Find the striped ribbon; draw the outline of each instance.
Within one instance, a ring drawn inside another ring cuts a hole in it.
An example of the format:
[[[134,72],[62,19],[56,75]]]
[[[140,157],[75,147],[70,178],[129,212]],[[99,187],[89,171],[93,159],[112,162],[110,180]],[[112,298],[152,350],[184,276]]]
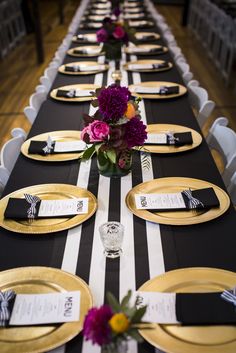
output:
[[[27,214],[29,219],[34,219],[37,212],[36,207],[37,203],[41,201],[41,200],[38,196],[34,196],[29,194],[24,194],[26,200],[30,205],[29,209],[27,210]]]
[[[236,287],[235,287],[231,290],[226,290],[221,294],[221,298],[231,303],[236,307]]]
[[[195,199],[192,195],[192,191],[189,189],[190,190],[185,190],[181,193],[184,194],[188,199],[188,207],[191,209],[195,209],[200,207],[204,207],[204,205],[201,201],[196,198]]]
[[[10,315],[9,304],[12,299],[14,299],[15,295],[15,292],[11,290],[9,290],[5,292],[0,291],[0,326],[2,327],[6,326],[7,321],[10,319]]]
[[[45,154],[49,154],[53,151],[54,147],[53,140],[52,142],[51,136],[48,136],[47,143],[47,144],[43,149],[43,150]]]

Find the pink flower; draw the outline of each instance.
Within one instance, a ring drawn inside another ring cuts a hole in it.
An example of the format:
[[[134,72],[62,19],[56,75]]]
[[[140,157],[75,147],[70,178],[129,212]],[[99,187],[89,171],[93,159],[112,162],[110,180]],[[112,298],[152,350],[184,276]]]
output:
[[[114,29],[113,34],[114,38],[118,39],[122,39],[125,35],[126,33],[123,28],[124,27],[118,26],[116,26],[115,31]]]
[[[96,32],[97,37],[97,41],[100,43],[101,42],[106,42],[108,39],[108,35],[107,31],[103,28],[102,28]]]
[[[83,129],[81,133],[81,139],[85,141],[86,143],[89,139],[89,142],[96,142],[103,141],[109,134],[110,128],[108,124],[104,122],[97,120],[95,120]]]

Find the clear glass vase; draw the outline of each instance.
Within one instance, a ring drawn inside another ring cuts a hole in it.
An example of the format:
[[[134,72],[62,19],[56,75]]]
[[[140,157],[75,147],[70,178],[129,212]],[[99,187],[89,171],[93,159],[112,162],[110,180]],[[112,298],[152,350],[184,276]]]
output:
[[[106,42],[103,44],[103,49],[105,53],[106,62],[107,61],[115,60],[119,60],[121,59],[122,47],[122,42],[117,40],[114,41]]]
[[[127,353],[128,351],[128,346],[127,341],[118,341],[120,342],[113,343],[113,342],[108,345],[102,347],[102,353]]]
[[[117,158],[117,159],[116,163],[112,163],[111,159],[106,158],[101,154],[97,155],[97,163],[98,169],[100,174],[107,177],[114,177],[116,178],[121,177],[126,175],[130,172],[132,165],[132,151],[130,150],[124,150]]]

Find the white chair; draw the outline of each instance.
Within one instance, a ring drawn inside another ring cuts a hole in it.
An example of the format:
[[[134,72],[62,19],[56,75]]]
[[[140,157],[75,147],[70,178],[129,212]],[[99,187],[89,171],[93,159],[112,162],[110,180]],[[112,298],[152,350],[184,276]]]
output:
[[[32,125],[38,113],[38,112],[41,105],[46,98],[47,93],[46,91],[44,92],[37,92],[30,96],[30,105],[24,108],[24,112],[27,118]]]
[[[193,76],[192,72],[190,72],[190,70],[189,66],[186,62],[181,59],[179,59],[176,61],[176,65],[180,72],[182,76],[185,83],[185,84],[189,84],[187,83],[192,80]]]
[[[230,195],[232,201],[235,206],[236,204],[236,170],[230,180],[229,187],[228,185],[227,189]]]
[[[40,77],[40,83],[46,88],[47,92],[49,91],[51,87],[57,73],[57,68],[55,67],[48,67],[45,71],[43,76]]]
[[[215,150],[221,155],[224,165],[224,169],[222,173],[222,177],[227,188],[228,188],[231,182],[232,176],[236,170],[236,134],[231,128],[227,127],[228,123],[228,118],[220,117],[215,120],[210,129],[208,135],[206,139],[210,149]]]
[[[196,86],[196,85],[198,81],[190,81],[188,84],[189,98],[191,106],[195,109],[197,113],[196,117],[200,127],[203,128],[204,125],[208,117],[209,117],[215,106],[215,104],[213,101],[208,99],[208,95],[207,91],[203,88],[199,86]]]
[[[1,163],[2,171],[1,175],[5,174],[5,181],[7,180],[12,170],[19,155],[22,143],[25,141],[26,137],[26,133],[23,129],[19,128],[16,128],[11,131],[11,135],[14,136],[4,144],[1,150]]]

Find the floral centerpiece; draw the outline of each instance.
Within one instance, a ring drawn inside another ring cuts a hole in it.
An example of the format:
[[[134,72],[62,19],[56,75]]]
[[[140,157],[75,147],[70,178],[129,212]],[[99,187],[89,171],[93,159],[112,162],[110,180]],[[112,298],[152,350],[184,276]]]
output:
[[[130,171],[132,160],[132,148],[135,146],[142,146],[147,137],[146,128],[141,119],[138,109],[139,98],[133,101],[131,98],[131,94],[127,87],[123,87],[113,84],[106,88],[103,87],[95,91],[96,98],[92,102],[93,106],[98,108],[94,116],[84,115],[85,127],[81,133],[81,139],[89,145],[83,154],[83,159],[89,159],[95,152],[97,155],[97,161],[100,174],[107,176],[121,176],[125,175]]]
[[[101,29],[98,30],[96,34],[97,36],[97,40],[99,43],[103,43],[103,51],[105,52],[105,56],[107,60],[119,60],[121,57],[121,53],[122,45],[127,45],[129,40],[134,40],[134,35],[133,30],[129,28],[128,24],[125,22],[120,22],[116,19],[112,19],[111,17],[105,17],[103,21],[103,25]]]
[[[130,305],[131,291],[129,291],[120,304],[111,293],[107,293],[108,304],[103,305],[99,308],[93,307],[95,308],[90,309],[85,318],[83,328],[83,334],[86,340],[91,340],[93,344],[96,344],[102,347],[104,352],[124,352],[127,345],[127,341],[130,339],[134,339],[141,343],[143,340],[138,331],[139,328],[145,329],[149,329],[151,328],[150,324],[142,321],[142,319],[146,311],[146,305],[137,309],[137,299],[133,307]]]

